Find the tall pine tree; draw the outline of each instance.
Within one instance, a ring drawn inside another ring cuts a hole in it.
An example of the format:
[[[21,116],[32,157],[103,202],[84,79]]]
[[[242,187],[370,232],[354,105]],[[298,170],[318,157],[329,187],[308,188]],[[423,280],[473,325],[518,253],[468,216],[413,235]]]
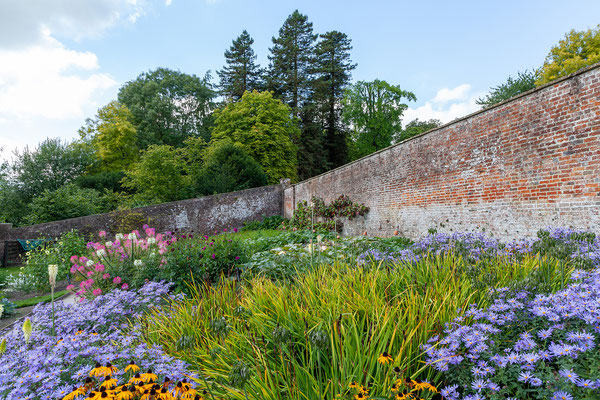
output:
[[[220,84],[219,86],[221,94],[233,101],[240,100],[245,91],[261,90],[261,78],[262,72],[259,65],[255,63],[256,56],[252,48],[254,41],[245,29],[241,35],[232,42],[232,46],[225,53],[226,64],[223,69],[217,72],[220,79]]]
[[[308,17],[295,10],[286,20],[280,29],[278,38],[272,37],[273,46],[269,58],[270,62],[268,82],[269,89],[273,91],[275,95],[290,106],[295,117],[299,117],[300,109],[310,95],[312,78],[311,74],[314,50],[314,43],[317,37],[313,32],[312,23],[308,22]]]
[[[329,167],[336,167],[348,162],[348,151],[346,143],[347,132],[341,121],[341,102],[345,89],[350,82],[351,72],[356,66],[350,59],[351,41],[346,34],[336,31],[331,31],[320,35],[320,40],[316,46],[315,53],[314,71],[315,77],[314,84],[314,97],[318,105],[321,122],[326,133],[326,139],[325,148]]]

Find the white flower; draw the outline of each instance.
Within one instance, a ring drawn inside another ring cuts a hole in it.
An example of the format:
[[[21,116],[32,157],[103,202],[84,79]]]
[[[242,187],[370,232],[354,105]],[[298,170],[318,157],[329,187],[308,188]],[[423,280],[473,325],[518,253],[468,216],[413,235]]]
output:
[[[49,282],[52,288],[53,287],[56,285],[56,278],[58,271],[58,265],[51,264],[53,265],[48,265]]]
[[[156,251],[151,251],[153,252],[150,252],[149,256],[152,258],[154,258],[156,255],[157,254]]]
[[[156,243],[156,238],[152,237],[150,237],[147,239],[147,243],[150,244],[152,244]]]
[[[121,233],[117,233],[115,236],[116,240],[122,240],[124,237],[125,236]]]
[[[4,307],[1,303],[0,305],[0,317],[1,317],[4,311]]]
[[[322,235],[317,235],[317,239],[316,237],[318,243],[320,243],[322,239]]]
[[[281,255],[287,254],[286,253],[286,252],[282,250],[283,251],[280,251],[276,254]]]
[[[134,265],[137,267],[139,267],[143,265],[143,264],[142,260],[137,259],[137,260],[134,261]]]
[[[93,260],[89,260],[86,262],[86,266],[90,267],[94,265],[94,261]]]
[[[135,233],[131,232],[133,233],[131,233],[128,235],[128,239],[133,240],[135,240],[137,238]]]
[[[106,243],[105,241],[105,246],[108,248],[112,247],[113,243],[112,241],[107,241]]]
[[[321,245],[321,251],[327,250],[327,246],[323,245],[322,247]]]
[[[106,255],[106,251],[104,249],[100,249],[96,251],[96,253],[98,257],[102,257]]]

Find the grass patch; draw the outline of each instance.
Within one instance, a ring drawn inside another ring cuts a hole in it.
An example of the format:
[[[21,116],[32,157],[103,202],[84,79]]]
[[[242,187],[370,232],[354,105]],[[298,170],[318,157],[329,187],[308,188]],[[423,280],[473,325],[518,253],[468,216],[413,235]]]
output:
[[[46,303],[51,301],[51,294],[40,296],[22,300],[18,300],[14,302],[16,308],[20,308],[32,306],[36,305],[40,303]],[[70,292],[66,290],[55,292],[54,297],[56,299]]]

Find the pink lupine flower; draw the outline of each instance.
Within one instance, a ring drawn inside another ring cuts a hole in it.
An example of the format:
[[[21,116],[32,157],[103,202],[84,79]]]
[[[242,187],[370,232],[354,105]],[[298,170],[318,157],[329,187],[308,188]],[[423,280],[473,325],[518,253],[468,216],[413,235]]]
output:
[[[93,295],[96,296],[100,295],[102,292],[103,291],[99,288],[97,288],[93,290]]]
[[[127,283],[125,283],[120,287],[124,290],[127,290],[129,287]]]
[[[106,279],[110,278],[110,275],[107,273],[106,273],[102,275],[102,278],[106,280]]]
[[[113,283],[115,284],[119,284],[121,283],[121,279],[118,275],[117,277],[113,278]]]
[[[103,231],[99,231],[99,236],[103,238],[106,237],[107,233],[108,232],[101,230]]]

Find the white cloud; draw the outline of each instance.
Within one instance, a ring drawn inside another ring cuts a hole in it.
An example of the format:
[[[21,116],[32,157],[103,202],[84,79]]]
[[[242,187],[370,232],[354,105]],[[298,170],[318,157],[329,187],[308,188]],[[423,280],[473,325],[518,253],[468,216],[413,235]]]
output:
[[[82,125],[85,117],[92,116],[98,108],[112,97],[117,83],[108,73],[102,71],[97,57],[93,52],[72,50],[60,42],[58,38],[66,38],[79,41],[85,38],[98,38],[107,30],[119,24],[132,24],[145,13],[152,0],[0,0],[0,145],[5,151],[1,158],[16,147],[22,148],[26,145],[34,146],[48,136],[75,137],[77,128]]]
[[[432,101],[438,103],[442,103],[457,100],[463,100],[467,97],[468,93],[471,89],[471,85],[467,84],[462,84],[452,89],[444,88],[439,90],[436,95]]]
[[[167,7],[171,5],[172,1],[173,0],[165,0],[165,4]]]
[[[417,118],[422,121],[432,119],[439,119],[443,124],[481,109],[481,106],[476,104],[476,99],[481,97],[482,93],[472,93],[470,84],[463,84],[453,88],[441,88],[432,99],[419,107],[407,109],[403,115],[403,120],[407,123]]]

